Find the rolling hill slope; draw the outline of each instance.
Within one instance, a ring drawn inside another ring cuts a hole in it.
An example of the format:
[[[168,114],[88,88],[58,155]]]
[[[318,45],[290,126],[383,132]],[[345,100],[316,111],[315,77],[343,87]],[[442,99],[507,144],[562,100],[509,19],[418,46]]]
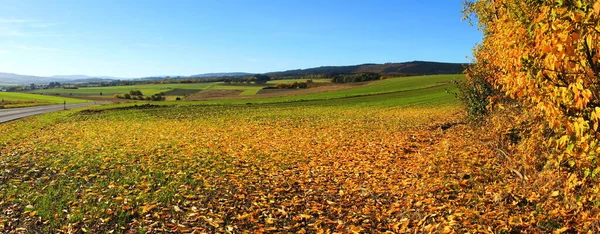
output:
[[[304,69],[299,69],[277,72],[271,72],[266,74],[277,76],[288,76],[309,75],[335,73],[351,73],[372,72],[384,75],[421,75],[444,74],[457,74],[462,73],[466,64],[456,63],[427,62],[423,61],[412,61],[414,62],[375,64],[366,64],[346,66],[326,66]]]

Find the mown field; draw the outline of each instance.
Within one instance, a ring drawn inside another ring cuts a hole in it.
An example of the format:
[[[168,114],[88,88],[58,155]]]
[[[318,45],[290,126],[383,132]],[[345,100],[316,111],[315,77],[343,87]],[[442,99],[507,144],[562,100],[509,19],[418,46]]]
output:
[[[87,110],[72,110],[32,117],[0,125],[0,163],[0,230],[31,232],[197,232],[201,233],[280,232],[368,233],[377,232],[499,232],[508,229],[513,213],[524,212],[519,203],[502,193],[509,186],[518,186],[488,146],[491,137],[463,124],[464,109],[448,91],[453,89],[443,76],[379,81],[352,91],[345,90],[304,100],[274,99],[237,103],[235,99],[218,102],[156,102],[149,105],[127,104],[102,106]]]
[[[78,99],[61,97],[41,95],[35,94],[18,93],[14,92],[0,92],[0,100],[4,99],[4,108],[12,108],[23,107],[44,105],[57,104],[63,104],[65,101],[69,104],[88,102],[86,100],[82,100]]]
[[[452,81],[464,79],[464,75],[437,75],[435,76],[419,76],[395,78],[372,82],[349,89],[345,89],[301,95],[293,95],[277,97],[263,97],[259,96],[242,99],[234,99],[214,100],[198,102],[193,103],[214,104],[244,104],[251,103],[255,104],[266,103],[295,102],[322,100],[330,100],[334,103],[338,101],[333,99],[340,99],[367,96],[374,96],[371,98],[392,105],[402,105],[409,104],[405,100],[420,100],[426,104],[427,102],[441,104],[446,101],[455,102],[455,100],[448,100],[448,97],[453,97],[448,93],[455,92],[456,88]],[[378,98],[377,95],[384,94],[389,95],[395,92],[392,96],[397,95],[404,96],[408,99]],[[359,101],[356,105],[362,105]],[[435,99],[428,101],[426,99]]]
[[[40,93],[52,95],[56,94],[65,95],[74,94],[72,95],[91,96],[106,96],[110,97],[115,94],[120,94],[128,92],[132,90],[140,90],[145,95],[150,96],[162,92],[166,92],[170,91],[174,89],[193,90],[201,90],[209,88],[215,85],[214,83],[201,83],[197,84],[159,84],[143,85],[121,86],[97,87],[85,87],[77,89],[65,89],[61,88],[27,91],[33,93]]]
[[[141,85],[121,86],[99,87],[85,87],[77,89],[66,89],[60,88],[39,90],[27,91],[29,93],[33,93],[50,95],[54,95],[58,94],[63,96],[68,95],[82,96],[107,97],[111,97],[115,94],[122,94],[134,90],[140,90],[144,95],[149,96],[159,93],[165,93],[169,96],[173,91],[177,91],[177,95],[172,96],[184,96],[184,94],[189,94],[203,90],[230,90],[228,89],[243,90],[242,95],[253,95],[267,85],[229,85],[222,82],[211,82],[209,83],[179,84],[157,84]]]

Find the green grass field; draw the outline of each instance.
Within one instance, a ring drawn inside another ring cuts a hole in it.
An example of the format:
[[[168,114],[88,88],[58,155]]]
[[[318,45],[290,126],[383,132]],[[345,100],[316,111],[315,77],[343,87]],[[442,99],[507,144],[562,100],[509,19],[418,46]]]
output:
[[[3,108],[12,108],[33,106],[55,104],[61,104],[65,101],[69,104],[88,102],[85,100],[81,100],[79,99],[62,97],[52,96],[33,94],[22,93],[10,92],[0,92],[0,99],[4,99],[6,104]]]
[[[453,96],[447,93],[456,91],[455,85],[451,83],[454,80],[460,80],[464,79],[464,75],[436,75],[434,76],[420,76],[393,78],[379,81],[375,81],[363,86],[359,86],[355,88],[326,92],[294,96],[288,96],[268,98],[259,98],[239,99],[221,100],[201,101],[193,103],[218,104],[234,104],[257,103],[293,102],[300,101],[335,99],[340,99],[332,102],[342,102],[346,99],[359,96],[374,96],[370,98],[378,98],[373,95],[382,94],[388,94],[392,96],[399,96],[410,97],[415,100],[418,96],[424,99],[432,98],[431,102],[444,102],[447,98],[449,102],[457,103]],[[392,105],[398,104],[403,105],[401,100],[391,99]]]
[[[431,76],[422,76],[391,78],[384,80],[371,82],[366,85],[348,89],[302,95],[264,98],[252,97],[253,92],[258,92],[262,86],[257,86],[214,84],[206,89],[220,89],[243,90],[238,87],[244,87],[248,89],[243,92],[251,93],[243,99],[222,99],[202,101],[181,101],[173,102],[174,98],[166,102],[150,102],[140,101],[130,104],[121,104],[124,105],[136,105],[140,103],[146,103],[164,105],[194,105],[198,104],[205,105],[253,104],[270,103],[300,102],[307,103],[325,103],[325,105],[339,105],[346,103],[369,106],[377,105],[390,106],[433,105],[441,104],[456,105],[460,102],[451,93],[456,92],[456,88],[452,81],[464,79],[464,75],[435,75]]]

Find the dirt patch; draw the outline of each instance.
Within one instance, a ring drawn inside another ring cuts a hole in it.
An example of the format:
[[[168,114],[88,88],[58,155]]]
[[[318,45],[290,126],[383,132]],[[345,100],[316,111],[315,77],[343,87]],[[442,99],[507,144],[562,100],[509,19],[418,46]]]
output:
[[[192,95],[195,93],[202,91],[202,89],[175,89],[165,92],[163,92],[165,96],[183,96]]]
[[[227,99],[238,99],[261,98],[276,97],[291,96],[302,95],[325,92],[329,92],[338,90],[349,89],[365,85],[370,82],[360,82],[362,83],[339,84],[327,83],[323,84],[319,84],[320,86],[311,88],[303,89],[262,89],[258,91],[256,95],[244,96],[239,96],[244,90],[204,90],[186,97],[185,100],[195,101],[202,100]]]
[[[360,83],[338,84],[329,83],[321,85],[317,87],[304,89],[263,89],[259,91],[255,97],[277,97],[288,96],[303,95],[317,93],[334,91],[353,88],[368,84],[368,82],[362,82]]]
[[[123,110],[142,109],[153,109],[167,107],[169,106],[157,105],[149,104],[137,105],[136,103],[136,105],[124,107],[115,108],[102,110],[89,109],[78,112],[79,114],[86,115],[91,115],[104,113],[106,111],[119,110]]]
[[[104,110],[95,110],[87,109],[89,110],[84,110],[79,112],[79,114],[85,115],[89,115],[100,114],[104,112]]]
[[[193,101],[200,100],[208,100],[217,99],[228,98],[237,97],[244,91],[242,90],[204,90],[185,97],[185,100],[189,100]]]
[[[117,108],[111,109],[109,110],[122,110],[139,109],[152,109],[166,107],[168,106],[156,105],[152,104],[148,104],[138,105],[136,103],[136,105],[124,107]]]

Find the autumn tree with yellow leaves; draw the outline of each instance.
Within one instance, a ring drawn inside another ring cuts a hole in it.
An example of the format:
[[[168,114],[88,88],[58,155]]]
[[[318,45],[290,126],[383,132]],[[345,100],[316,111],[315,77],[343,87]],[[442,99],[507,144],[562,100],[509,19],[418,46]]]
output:
[[[555,195],[562,194],[568,210],[579,212],[590,209],[600,203],[598,179],[600,175],[600,134],[599,130],[600,120],[600,0],[479,0],[465,2],[464,14],[467,19],[476,19],[478,27],[483,34],[483,40],[474,51],[475,64],[480,69],[468,71],[468,80],[485,72],[485,81],[492,84],[494,88],[500,91],[501,97],[488,97],[491,102],[488,109],[503,110],[510,108],[498,99],[511,100],[519,110],[512,113],[517,121],[513,122],[491,120],[498,129],[515,129],[515,122],[523,123],[517,130],[523,139],[511,148],[518,159],[523,177],[530,180],[540,180],[541,174],[549,172],[563,182],[561,189],[547,191]]]

